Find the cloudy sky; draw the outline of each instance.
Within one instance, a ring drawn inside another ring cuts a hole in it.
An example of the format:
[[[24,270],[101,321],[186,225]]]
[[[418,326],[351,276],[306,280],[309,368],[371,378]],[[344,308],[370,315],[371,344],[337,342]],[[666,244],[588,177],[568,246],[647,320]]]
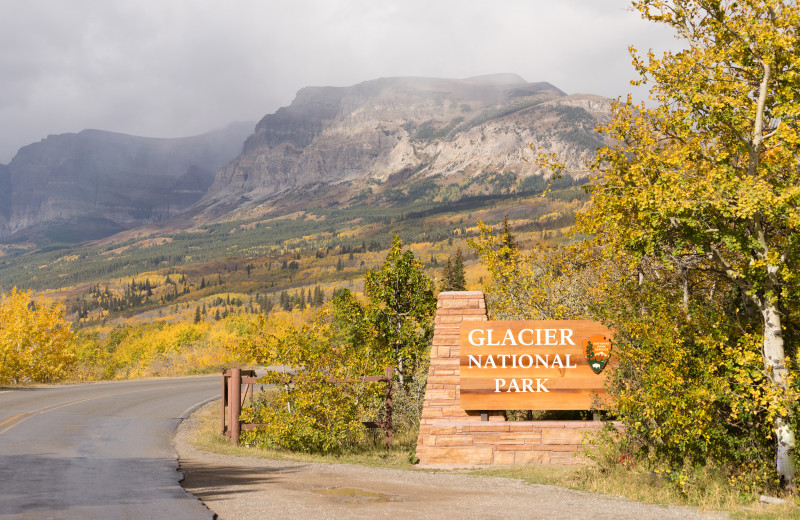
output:
[[[568,93],[586,92],[616,97],[631,91],[629,82],[634,76],[627,45],[660,51],[677,45],[669,32],[628,11],[625,0],[215,0],[0,0],[0,163],[8,163],[19,148],[49,135],[95,128],[150,137],[192,136],[237,121],[253,121],[291,102],[297,89],[310,85],[349,85],[378,77],[415,76],[459,78],[511,71],[530,81],[548,81]]]

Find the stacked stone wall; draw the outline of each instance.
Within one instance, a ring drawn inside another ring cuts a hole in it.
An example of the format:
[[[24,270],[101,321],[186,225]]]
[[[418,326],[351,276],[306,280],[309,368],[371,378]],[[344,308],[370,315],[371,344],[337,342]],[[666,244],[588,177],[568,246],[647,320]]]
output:
[[[585,432],[601,429],[602,423],[591,421],[540,421],[506,422],[502,411],[484,412],[487,420],[481,420],[481,411],[464,411],[460,404],[460,328],[463,321],[487,321],[484,293],[476,291],[441,292],[438,298],[430,365],[416,453],[421,465],[564,464],[577,464],[583,461],[576,456]]]

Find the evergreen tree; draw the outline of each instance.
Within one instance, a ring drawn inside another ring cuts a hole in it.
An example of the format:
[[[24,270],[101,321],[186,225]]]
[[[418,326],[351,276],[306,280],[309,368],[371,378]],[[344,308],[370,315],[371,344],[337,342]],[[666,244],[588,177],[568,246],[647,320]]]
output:
[[[452,263],[452,281],[450,290],[455,291],[462,291],[466,290],[466,284],[462,250],[458,248]]]
[[[441,291],[462,291],[466,290],[466,285],[463,261],[463,255],[461,249],[458,247],[455,257],[449,257],[445,265],[443,272],[442,286]]]
[[[195,310],[194,323],[196,324],[200,323],[202,320],[201,309],[198,305]]]
[[[452,269],[452,262],[449,256],[443,268],[442,277],[441,291],[451,291],[451,285],[453,276]]]
[[[503,257],[507,259],[511,257],[513,251],[517,250],[516,238],[512,231],[507,214],[505,214],[502,223],[501,246],[508,249],[503,252]]]

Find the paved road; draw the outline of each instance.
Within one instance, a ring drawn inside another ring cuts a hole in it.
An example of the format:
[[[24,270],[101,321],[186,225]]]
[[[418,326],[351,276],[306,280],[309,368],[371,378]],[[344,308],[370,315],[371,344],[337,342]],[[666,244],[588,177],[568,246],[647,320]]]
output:
[[[171,520],[213,518],[213,514],[201,502],[181,488],[176,453],[172,441],[177,424],[198,404],[219,395],[219,376],[202,377],[158,379],[106,383],[56,386],[9,390],[0,389],[0,519],[118,519],[167,518]]]

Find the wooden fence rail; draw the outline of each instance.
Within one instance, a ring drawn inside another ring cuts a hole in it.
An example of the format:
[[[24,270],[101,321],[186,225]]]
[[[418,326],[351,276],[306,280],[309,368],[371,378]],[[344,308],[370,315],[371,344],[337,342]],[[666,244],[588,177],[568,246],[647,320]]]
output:
[[[254,386],[258,379],[254,370],[230,369],[222,371],[222,383],[221,430],[222,434],[229,438],[232,445],[238,445],[241,431],[252,430],[264,425],[244,423],[238,419],[248,395],[252,406],[254,391]],[[393,384],[393,367],[387,367],[384,376],[368,376],[350,380],[344,380],[328,379],[331,384],[340,384],[360,382],[381,382],[386,383],[385,398],[385,416],[383,421],[363,421],[364,426],[368,428],[383,428],[387,447],[391,447],[393,440],[393,406],[392,402]],[[241,385],[245,385],[244,392]]]

